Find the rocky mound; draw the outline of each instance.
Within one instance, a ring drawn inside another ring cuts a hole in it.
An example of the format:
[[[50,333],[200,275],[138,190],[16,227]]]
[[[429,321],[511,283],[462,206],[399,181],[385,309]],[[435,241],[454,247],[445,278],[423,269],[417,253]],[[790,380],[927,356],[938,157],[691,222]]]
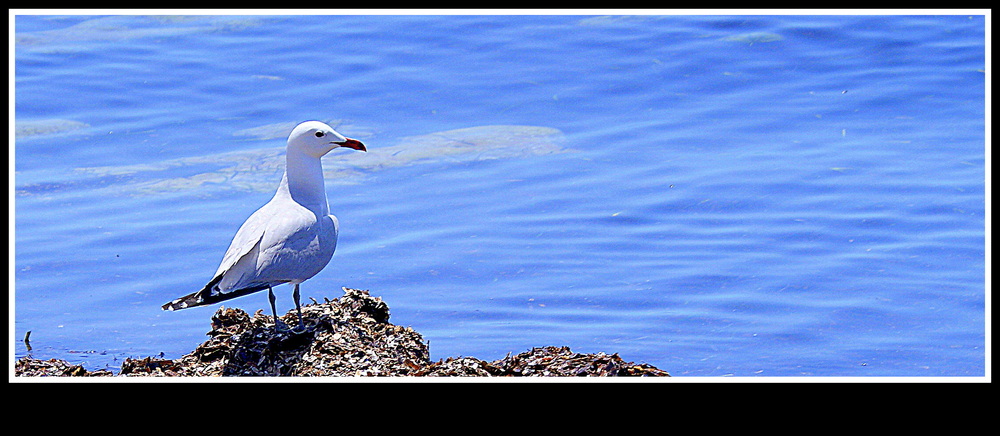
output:
[[[666,372],[650,365],[626,362],[617,355],[574,353],[567,347],[542,347],[491,362],[469,357],[450,358],[431,363],[428,348],[421,335],[412,329],[389,323],[389,308],[380,298],[371,296],[367,291],[344,288],[345,294],[342,298],[302,306],[305,331],[297,332],[286,329],[275,334],[273,317],[258,312],[252,317],[242,310],[222,307],[213,316],[210,338],[190,353],[175,360],[153,358],[125,359],[118,376],[438,376],[668,376]],[[25,357],[15,362],[15,376],[117,376],[105,369],[92,372],[57,359],[41,360]],[[297,316],[293,311],[280,318],[286,325],[297,326]]]

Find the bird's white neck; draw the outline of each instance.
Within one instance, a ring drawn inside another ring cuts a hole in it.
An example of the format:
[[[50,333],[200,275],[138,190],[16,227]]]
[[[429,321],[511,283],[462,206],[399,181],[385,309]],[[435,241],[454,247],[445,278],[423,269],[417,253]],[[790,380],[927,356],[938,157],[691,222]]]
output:
[[[329,208],[326,195],[322,165],[320,159],[298,151],[289,150],[286,154],[286,169],[276,195],[288,195],[296,202],[312,211],[318,215],[329,215]]]

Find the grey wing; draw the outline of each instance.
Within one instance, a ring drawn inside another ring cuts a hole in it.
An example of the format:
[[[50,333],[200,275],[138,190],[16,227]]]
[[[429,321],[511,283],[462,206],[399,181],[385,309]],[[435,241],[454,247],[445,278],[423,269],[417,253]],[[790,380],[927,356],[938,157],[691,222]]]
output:
[[[284,209],[281,219],[272,220],[269,224],[268,230],[261,239],[256,260],[259,271],[258,281],[287,282],[301,282],[313,276],[325,267],[335,251],[337,240],[337,226],[327,215],[317,219],[316,215],[304,208]]]
[[[236,233],[214,276],[217,277],[227,272],[243,258],[252,252],[259,249],[259,245],[265,234],[268,224],[271,219],[273,214],[268,204],[259,209],[246,220]]]
[[[330,260],[336,248],[339,224],[335,216],[324,216],[320,219],[304,208],[287,207],[279,208],[269,203],[250,216],[237,232],[214,277],[202,290],[169,302],[162,307],[166,310],[175,310],[218,302],[255,292],[282,283],[304,281],[322,270]]]
[[[250,278],[254,277],[254,265],[260,249],[260,243],[266,231],[267,224],[272,214],[269,207],[266,205],[250,216],[238,230],[213,278],[200,290],[171,301],[161,306],[165,310],[175,310],[215,303],[251,293],[267,288],[269,284],[257,283],[240,283],[244,277]]]

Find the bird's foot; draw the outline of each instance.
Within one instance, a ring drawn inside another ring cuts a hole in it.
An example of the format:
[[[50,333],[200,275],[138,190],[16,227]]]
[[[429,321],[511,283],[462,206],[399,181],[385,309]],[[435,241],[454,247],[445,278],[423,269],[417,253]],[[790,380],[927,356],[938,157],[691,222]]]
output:
[[[287,333],[293,331],[292,329],[287,326],[284,322],[277,318],[275,318],[274,333],[277,335],[283,333]]]
[[[307,333],[308,331],[304,325],[304,324],[301,318],[299,320],[298,326],[289,330],[293,334],[300,334]]]
[[[303,320],[299,318],[297,326],[291,327],[279,318],[275,318],[275,326],[274,331],[275,335],[281,334],[283,333],[295,335],[306,333],[310,332],[309,331],[304,324]]]

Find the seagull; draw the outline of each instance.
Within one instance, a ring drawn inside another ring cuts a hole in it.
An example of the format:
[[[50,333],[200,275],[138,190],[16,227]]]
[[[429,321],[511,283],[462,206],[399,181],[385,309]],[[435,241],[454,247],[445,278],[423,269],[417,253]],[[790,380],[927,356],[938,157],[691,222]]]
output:
[[[290,134],[287,143],[285,172],[272,199],[249,217],[238,230],[213,277],[201,290],[166,303],[161,308],[170,311],[212,304],[257,292],[266,289],[275,322],[275,334],[279,333],[273,286],[286,283],[293,284],[293,296],[299,320],[298,331],[304,331],[300,302],[300,284],[320,272],[330,261],[336,248],[339,226],[338,218],[330,213],[325,188],[321,158],[333,149],[341,147],[362,151],[368,151],[360,141],[344,137],[326,124],[318,121],[306,121],[296,126]]]

